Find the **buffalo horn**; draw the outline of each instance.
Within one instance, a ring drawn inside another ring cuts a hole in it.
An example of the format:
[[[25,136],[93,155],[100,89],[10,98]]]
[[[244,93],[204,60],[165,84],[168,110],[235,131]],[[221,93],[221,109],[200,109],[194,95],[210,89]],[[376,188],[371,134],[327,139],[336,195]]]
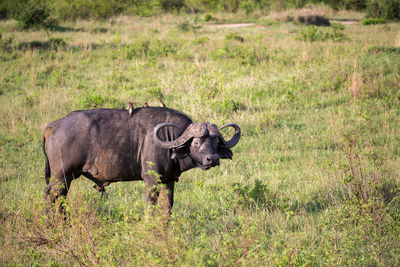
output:
[[[226,144],[227,147],[230,148],[234,147],[238,142],[240,138],[241,134],[241,130],[239,126],[238,125],[234,123],[229,123],[231,124],[227,124],[219,128],[219,130],[221,130],[228,127],[233,127],[235,129],[235,133],[233,137],[230,140],[226,141],[224,140]]]
[[[190,133],[189,126],[177,139],[170,141],[162,141],[158,135],[159,130],[164,127],[169,126],[171,126],[177,128],[177,126],[171,123],[166,122],[158,124],[154,129],[153,132],[153,138],[157,145],[161,147],[166,149],[170,149],[178,147],[182,145],[188,141],[192,136]]]

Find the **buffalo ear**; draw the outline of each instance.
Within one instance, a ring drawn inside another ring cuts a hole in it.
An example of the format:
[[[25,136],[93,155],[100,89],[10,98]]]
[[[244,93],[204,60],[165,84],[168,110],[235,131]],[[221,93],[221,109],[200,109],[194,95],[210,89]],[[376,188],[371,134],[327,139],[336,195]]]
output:
[[[232,159],[233,154],[231,150],[228,148],[224,146],[219,146],[218,149],[218,153],[220,158],[225,159]]]
[[[173,149],[172,156],[171,154],[171,159],[182,159],[188,157],[190,153],[190,148],[187,146],[183,146]]]

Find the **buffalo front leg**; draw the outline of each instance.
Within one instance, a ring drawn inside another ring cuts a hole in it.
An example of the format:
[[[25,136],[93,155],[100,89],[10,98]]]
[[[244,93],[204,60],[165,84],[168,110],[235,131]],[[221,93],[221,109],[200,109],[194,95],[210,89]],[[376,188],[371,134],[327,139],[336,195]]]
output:
[[[168,201],[167,203],[168,205],[167,208],[170,215],[172,213],[172,209],[174,202],[174,187],[175,181],[174,181],[167,183],[166,187],[167,191],[167,196]]]
[[[150,182],[146,182],[146,190],[145,201],[154,205],[157,204],[158,199],[159,195],[158,184],[157,182],[154,183]]]
[[[175,181],[174,181],[167,183],[165,187],[161,186],[160,185],[157,181],[153,180],[147,180],[146,183],[146,192],[145,201],[154,205],[156,205],[158,201],[162,201],[162,203],[160,203],[164,209],[164,210],[168,211],[169,214],[171,214],[171,210],[174,202],[173,198],[174,196],[174,187]]]

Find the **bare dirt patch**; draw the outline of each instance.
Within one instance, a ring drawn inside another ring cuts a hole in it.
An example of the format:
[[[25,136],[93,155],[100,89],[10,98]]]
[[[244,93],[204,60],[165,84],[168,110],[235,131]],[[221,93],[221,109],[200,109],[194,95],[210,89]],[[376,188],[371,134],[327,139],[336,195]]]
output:
[[[358,21],[350,21],[334,20],[330,20],[330,22],[335,23],[343,24],[344,25],[348,25],[358,23]]]
[[[239,28],[244,27],[255,26],[255,24],[253,23],[237,23],[233,24],[225,24],[209,25],[216,28]]]

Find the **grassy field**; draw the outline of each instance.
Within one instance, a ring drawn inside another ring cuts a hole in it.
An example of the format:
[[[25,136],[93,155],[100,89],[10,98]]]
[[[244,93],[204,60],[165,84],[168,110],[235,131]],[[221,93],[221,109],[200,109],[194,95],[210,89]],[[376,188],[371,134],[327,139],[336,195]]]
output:
[[[358,22],[344,26],[312,27],[260,17],[251,20],[255,25],[244,27],[224,27],[217,23],[243,21],[243,17],[219,14],[207,23],[202,16],[166,15],[150,18],[118,17],[106,22],[87,22],[65,23],[55,31],[17,31],[15,21],[0,21],[0,265],[110,265],[246,266],[363,265],[394,266],[400,264],[400,33],[400,23],[364,26]],[[240,143],[233,149],[234,159],[208,171],[191,170],[183,174],[175,188],[175,203],[172,216],[168,221],[160,208],[144,209],[144,182],[115,183],[109,186],[105,195],[98,193],[88,179],[81,178],[73,182],[65,204],[67,208],[67,224],[57,216],[50,227],[47,221],[43,196],[44,187],[44,159],[41,153],[41,133],[46,124],[75,110],[102,107],[120,108],[130,101],[141,107],[145,101],[157,106],[159,97],[167,106],[184,112],[197,121],[208,121],[219,125],[234,122],[241,126],[243,133]]]

